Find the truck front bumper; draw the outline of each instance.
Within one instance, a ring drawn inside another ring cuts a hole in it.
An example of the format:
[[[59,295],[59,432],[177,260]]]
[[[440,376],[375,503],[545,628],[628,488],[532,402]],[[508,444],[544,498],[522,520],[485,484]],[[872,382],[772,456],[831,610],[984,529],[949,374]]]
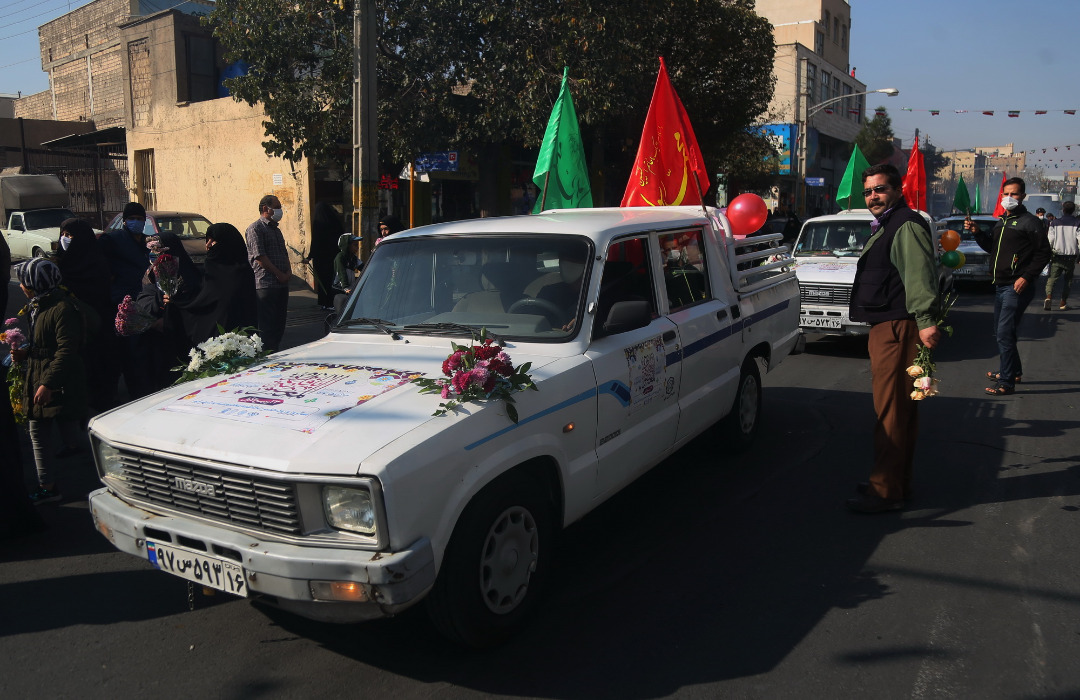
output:
[[[436,573],[432,548],[426,537],[417,541],[409,549],[394,553],[300,545],[271,540],[267,541],[199,520],[167,515],[158,515],[129,504],[103,488],[89,494],[89,505],[97,529],[119,550],[149,560],[147,541],[205,553],[209,556],[231,560],[241,564],[249,597],[311,619],[330,622],[345,623],[394,615],[422,599],[434,583]],[[358,584],[362,590],[360,602],[318,600],[313,595],[312,582],[350,582]]]

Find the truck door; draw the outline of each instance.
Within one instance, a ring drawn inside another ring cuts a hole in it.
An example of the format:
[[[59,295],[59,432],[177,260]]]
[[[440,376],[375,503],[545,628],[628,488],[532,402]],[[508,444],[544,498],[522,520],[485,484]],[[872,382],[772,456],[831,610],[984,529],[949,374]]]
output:
[[[680,232],[662,233],[658,237],[663,259],[663,290],[667,316],[676,324],[682,345],[681,364],[680,418],[676,439],[677,444],[719,420],[731,406],[737,388],[741,359],[741,335],[731,330],[738,327],[739,308],[737,304],[731,307],[717,298],[712,284],[725,282],[720,261],[708,253],[700,227]]]
[[[659,313],[657,283],[659,250],[655,236],[641,235],[613,242],[606,254],[592,332],[593,339],[587,355],[592,362],[597,382],[597,420],[596,451],[598,458],[598,495],[620,488],[663,458],[673,447],[678,421],[678,393],[680,374],[678,330],[672,321]],[[601,326],[611,306],[620,301],[648,301],[653,312],[651,323],[641,328],[605,336]]]
[[[31,252],[27,243],[27,239],[22,213],[11,214],[10,227],[8,231],[7,241],[12,256],[25,257],[31,257]]]

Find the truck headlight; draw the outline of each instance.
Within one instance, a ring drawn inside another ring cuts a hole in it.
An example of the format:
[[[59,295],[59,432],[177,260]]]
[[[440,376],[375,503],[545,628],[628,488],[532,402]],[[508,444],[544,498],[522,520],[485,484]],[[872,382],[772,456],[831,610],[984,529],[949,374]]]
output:
[[[373,536],[376,532],[376,515],[374,502],[369,490],[339,486],[325,486],[323,490],[324,511],[326,515],[328,524],[335,528]]]
[[[98,463],[102,476],[120,480],[124,479],[124,470],[119,450],[104,442],[98,442],[96,447]]]

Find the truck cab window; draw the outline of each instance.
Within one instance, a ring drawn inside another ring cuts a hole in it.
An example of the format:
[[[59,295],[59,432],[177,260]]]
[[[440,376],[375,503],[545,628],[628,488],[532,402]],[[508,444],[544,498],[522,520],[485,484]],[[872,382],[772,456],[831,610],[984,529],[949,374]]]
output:
[[[700,229],[670,234],[662,234],[658,237],[659,243],[664,282],[671,311],[705,301],[711,298],[709,282]]]

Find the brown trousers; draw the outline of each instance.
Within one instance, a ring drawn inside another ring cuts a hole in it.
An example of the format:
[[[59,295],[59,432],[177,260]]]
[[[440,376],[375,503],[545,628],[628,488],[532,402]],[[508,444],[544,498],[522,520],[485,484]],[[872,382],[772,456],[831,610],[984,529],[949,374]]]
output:
[[[868,346],[870,356],[874,406],[877,417],[874,435],[874,464],[870,479],[871,488],[882,498],[896,500],[908,498],[910,492],[915,445],[918,432],[918,403],[910,398],[914,381],[905,371],[914,361],[919,341],[918,328],[913,319],[881,322],[871,327]]]

